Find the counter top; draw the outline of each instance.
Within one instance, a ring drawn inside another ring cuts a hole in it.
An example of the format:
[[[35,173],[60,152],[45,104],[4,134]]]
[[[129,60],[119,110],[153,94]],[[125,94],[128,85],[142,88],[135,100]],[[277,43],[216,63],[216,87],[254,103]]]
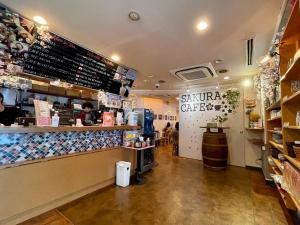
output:
[[[107,127],[97,126],[91,126],[75,127],[69,126],[49,127],[39,127],[35,126],[25,127],[0,127],[0,134],[22,133],[35,133],[56,132],[74,132],[95,131],[99,131],[104,130],[102,131],[117,130],[135,130],[141,128],[138,126],[133,126],[124,125],[120,126],[111,126]]]

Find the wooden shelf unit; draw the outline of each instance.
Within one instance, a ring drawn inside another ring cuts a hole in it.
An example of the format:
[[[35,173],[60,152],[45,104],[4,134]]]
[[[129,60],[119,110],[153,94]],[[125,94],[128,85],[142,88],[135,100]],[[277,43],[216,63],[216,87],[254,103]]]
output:
[[[300,126],[285,126],[282,128],[286,129],[299,130],[300,130]]]
[[[282,98],[266,109],[265,113],[266,127],[267,133],[266,135],[268,146],[276,148],[284,154],[287,161],[300,171],[300,160],[298,160],[289,156],[286,142],[300,141],[300,126],[296,126],[296,117],[297,111],[300,111],[300,90],[296,92],[292,92],[291,81],[296,80],[300,80],[300,58],[296,59],[290,66],[289,63],[294,57],[295,53],[300,49],[300,7],[299,0],[297,0],[291,14],[282,38],[280,42],[279,51],[280,59],[279,70],[281,75],[280,84]],[[300,212],[300,203],[292,195],[285,191],[277,184],[275,184],[285,204],[288,209],[297,210]],[[275,174],[280,175],[282,173],[279,160],[272,157],[272,159],[277,167],[271,167]],[[278,144],[271,139],[274,134],[282,135],[283,140],[283,144]],[[275,109],[281,109],[281,117],[270,118],[270,112]],[[281,132],[273,129],[282,127]]]
[[[272,121],[281,120],[283,118],[280,116],[276,116],[278,117],[274,117],[267,120],[268,121]]]
[[[293,200],[292,199],[291,195],[280,187],[279,184],[275,183],[276,187],[277,188],[280,195],[286,207],[287,208],[291,210],[296,210],[296,207]]]
[[[269,107],[265,110],[270,111],[274,109],[278,109],[281,108],[281,100],[280,99],[274,103]]]
[[[249,131],[254,131],[263,132],[264,130],[264,128],[244,128]]]
[[[270,133],[282,135],[282,131],[270,130],[266,131]]]
[[[275,142],[271,140],[269,140],[269,144],[273,147],[277,149],[281,152],[284,153],[284,150],[283,152],[284,148],[283,145]]]
[[[289,68],[284,75],[283,74],[280,80],[281,82],[286,81],[296,80],[299,79],[299,73],[298,73],[300,69],[300,58],[296,60]]]
[[[297,91],[297,92],[293,94],[287,98],[282,101],[282,104],[291,104],[299,102],[300,98],[300,91]]]
[[[272,159],[276,166],[280,171],[281,172],[282,172],[281,165],[280,161],[277,159],[272,157]]]
[[[285,158],[287,158],[289,162],[295,166],[296,168],[300,170],[300,161],[287,155],[285,155]]]

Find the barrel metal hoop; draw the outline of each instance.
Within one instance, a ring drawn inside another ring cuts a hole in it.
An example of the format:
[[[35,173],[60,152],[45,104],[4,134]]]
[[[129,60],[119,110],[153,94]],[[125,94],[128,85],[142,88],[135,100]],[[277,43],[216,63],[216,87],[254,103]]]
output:
[[[211,144],[203,143],[203,145],[215,147],[228,147],[228,144]]]
[[[215,158],[204,156],[202,157],[205,159],[216,161],[227,161],[227,158]]]
[[[220,170],[228,168],[226,166],[224,167],[216,167],[208,165],[204,163],[204,166],[211,169]]]

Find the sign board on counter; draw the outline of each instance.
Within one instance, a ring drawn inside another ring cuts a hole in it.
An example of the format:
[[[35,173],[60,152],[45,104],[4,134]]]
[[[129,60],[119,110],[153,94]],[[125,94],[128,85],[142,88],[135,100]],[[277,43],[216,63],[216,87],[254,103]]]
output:
[[[47,101],[35,100],[34,101],[35,110],[36,122],[36,126],[49,126],[51,125],[51,121],[49,105]]]
[[[114,126],[114,113],[112,112],[104,112],[103,115],[103,122],[102,126],[106,127],[113,126]]]

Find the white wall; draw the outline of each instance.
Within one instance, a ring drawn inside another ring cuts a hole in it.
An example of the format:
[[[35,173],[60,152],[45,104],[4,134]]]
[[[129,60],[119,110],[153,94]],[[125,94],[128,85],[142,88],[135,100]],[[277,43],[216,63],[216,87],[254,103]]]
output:
[[[178,121],[179,116],[178,113],[178,101],[174,102],[168,102],[161,99],[150,98],[146,98],[138,97],[137,100],[137,108],[148,108],[153,110],[155,114],[169,115],[176,116]],[[167,121],[163,119],[164,120],[154,120],[155,131],[156,130],[160,131],[160,136],[162,133],[162,129],[166,126],[167,122],[171,123],[174,128],[176,121]]]
[[[203,133],[206,129],[201,129],[200,126],[206,126],[207,122],[211,122],[212,118],[220,114],[220,111],[216,111],[215,109],[211,110],[200,111],[199,108],[195,111],[189,112],[182,112],[185,111],[181,109],[181,105],[184,104],[183,95],[180,96],[179,113],[180,126],[179,135],[179,155],[184,157],[202,160],[202,139]],[[227,138],[229,149],[229,164],[234,165],[241,166],[245,166],[244,139],[243,131],[244,129],[243,97],[243,91],[240,87],[236,86],[241,92],[240,105],[235,114],[229,114],[229,118],[227,122],[224,123],[224,126],[229,126],[230,130],[226,130]],[[227,88],[218,90],[215,89],[215,87],[210,87],[206,88],[201,88],[192,91],[187,94],[210,92],[214,92],[219,91],[221,95]],[[210,103],[214,105],[223,104],[224,99],[219,100],[215,100],[207,99],[209,100],[192,101],[192,103],[201,103],[205,104],[205,107]]]

